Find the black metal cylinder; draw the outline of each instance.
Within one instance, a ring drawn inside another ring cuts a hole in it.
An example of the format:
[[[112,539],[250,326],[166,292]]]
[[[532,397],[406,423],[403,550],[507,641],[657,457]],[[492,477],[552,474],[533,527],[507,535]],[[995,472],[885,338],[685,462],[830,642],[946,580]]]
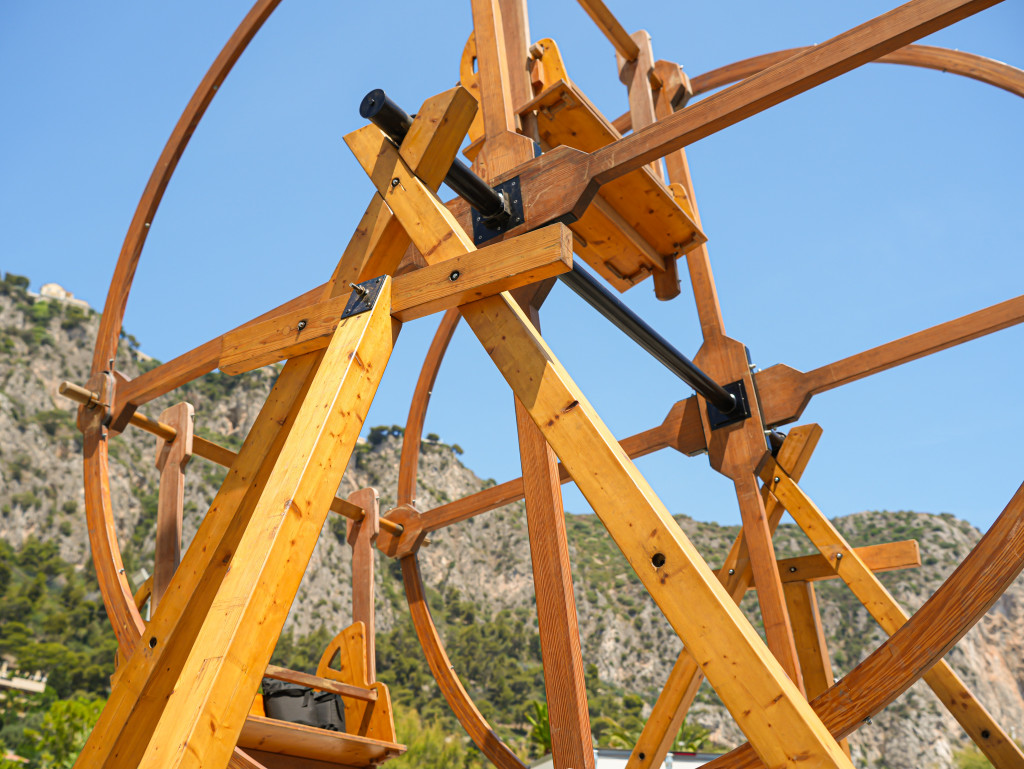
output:
[[[576,262],[571,271],[560,275],[560,279],[576,293],[683,381],[704,397],[724,414],[732,411],[736,406],[735,398],[680,352]]]
[[[453,191],[483,215],[484,219],[502,224],[501,219],[507,217],[507,208],[501,196],[460,160],[456,157],[444,181]],[[360,105],[360,115],[374,124],[393,141],[400,146],[412,124],[412,117],[387,96],[383,89],[374,89],[365,96]]]
[[[654,330],[576,262],[572,270],[559,276],[571,289],[686,383],[709,401],[724,414],[731,412],[736,406],[735,398]],[[508,212],[500,195],[456,157],[444,181],[458,195],[483,214],[485,219],[498,220]],[[374,124],[393,141],[400,146],[412,124],[412,118],[385,94],[384,89],[375,89],[366,95],[360,105],[360,115]]]

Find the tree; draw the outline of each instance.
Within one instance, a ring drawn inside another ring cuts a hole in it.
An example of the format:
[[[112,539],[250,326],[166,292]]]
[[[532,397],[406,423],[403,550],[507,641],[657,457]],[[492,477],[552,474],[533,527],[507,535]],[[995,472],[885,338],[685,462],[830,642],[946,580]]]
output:
[[[53,703],[44,718],[40,730],[26,730],[26,736],[34,741],[37,753],[36,764],[41,769],[70,769],[81,751],[105,704],[104,700],[78,698],[67,700],[59,700]]]

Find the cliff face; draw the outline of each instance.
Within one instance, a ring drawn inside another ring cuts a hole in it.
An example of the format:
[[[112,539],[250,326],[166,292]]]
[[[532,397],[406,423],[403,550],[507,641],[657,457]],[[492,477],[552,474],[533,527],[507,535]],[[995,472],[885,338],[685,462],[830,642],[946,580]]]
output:
[[[57,542],[64,559],[84,565],[89,556],[85,523],[80,448],[72,405],[56,394],[60,380],[86,381],[98,315],[55,300],[36,299],[8,280],[0,298],[0,428],[7,439],[0,443],[0,537],[18,547],[29,536]],[[681,645],[595,516],[568,515],[567,524],[585,662],[595,664],[602,679],[653,702]],[[520,502],[435,533],[420,554],[427,584],[478,603],[482,613],[534,605],[533,580],[524,510]],[[949,656],[949,661],[1006,729],[1024,738],[1024,581],[1018,580]],[[946,514],[866,512],[842,517],[835,522],[855,545],[914,538],[920,541],[923,567],[884,575],[883,582],[908,610],[915,611],[950,573],[981,535],[969,525]],[[948,767],[964,734],[927,688],[919,683],[851,739],[856,766]],[[119,539],[130,578],[136,586],[152,568],[157,473],[154,463],[155,438],[132,428],[111,442],[111,488]],[[272,367],[238,378],[212,375],[144,408],[151,417],[183,398],[194,404],[198,432],[236,448],[253,422],[277,373]],[[331,515],[317,545],[288,622],[297,635],[325,626],[332,632],[348,624],[351,591],[343,522]],[[841,582],[818,582],[818,598],[838,679],[881,643],[884,635]],[[416,505],[425,510],[485,487],[445,444],[423,444]],[[383,510],[393,505],[401,437],[379,432],[358,447],[339,491],[346,493],[371,485],[379,489]],[[190,541],[224,474],[222,469],[195,457],[187,469],[185,539]],[[737,530],[680,517],[679,524],[711,564],[720,563]],[[717,741],[731,746],[743,738],[706,684],[690,718],[711,729]],[[377,584],[379,627],[388,630],[404,607],[402,588],[380,553]],[[783,525],[774,539],[780,558],[813,551],[796,527]],[[128,337],[117,367],[132,377],[153,364]],[[742,605],[757,626],[759,621],[755,598],[749,595]]]

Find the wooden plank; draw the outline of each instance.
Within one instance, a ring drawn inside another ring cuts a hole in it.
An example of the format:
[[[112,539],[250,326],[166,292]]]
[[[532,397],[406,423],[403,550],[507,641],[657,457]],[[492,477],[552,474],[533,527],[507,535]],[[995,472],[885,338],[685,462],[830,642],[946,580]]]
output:
[[[184,498],[184,469],[192,457],[194,426],[194,411],[191,404],[182,402],[163,411],[159,419],[175,429],[176,435],[172,443],[158,438],[156,457],[156,465],[160,472],[154,560],[152,606],[154,610],[165,592],[180,562]]]
[[[449,309],[509,289],[527,285],[570,271],[572,264],[572,236],[568,228],[560,224],[555,224],[501,243],[399,276],[394,280],[392,315],[403,322]],[[303,307],[225,335],[219,366],[224,373],[235,375],[304,353],[323,348],[338,325],[350,295],[351,290],[343,295]]]
[[[633,134],[595,153],[591,159],[595,182],[599,186],[645,164],[771,107],[853,69],[995,4],[999,0],[912,0],[904,5],[791,57],[727,89],[699,101],[670,117]]]
[[[741,727],[767,761],[792,766],[792,755],[810,756],[826,766],[849,766],[849,762],[812,712],[807,703],[767,650],[658,498],[627,457],[510,296],[503,294],[464,306],[463,315],[564,464],[677,632],[701,663],[707,676]],[[347,136],[345,140],[429,264],[473,250],[473,245],[449,212],[408,169],[380,137],[363,129]],[[632,511],[628,518],[618,515],[621,508]],[[721,664],[723,652],[731,663]]]
[[[343,683],[299,671],[291,670],[275,665],[268,665],[264,672],[264,676],[270,678],[337,694],[341,696],[372,702],[378,699],[376,690]]]
[[[703,673],[686,648],[681,651],[659,696],[627,763],[627,769],[647,769],[661,765],[669,751],[704,678]],[[805,425],[790,430],[778,454],[778,463],[789,468],[793,477],[799,478],[804,471],[821,435],[821,429],[816,425]],[[739,603],[753,579],[748,556],[746,539],[741,531],[732,546],[724,564],[718,571],[718,576],[734,601]],[[774,532],[785,509],[762,488],[770,529]]]
[[[214,766],[226,763],[242,725],[260,674],[266,665],[294,594],[352,447],[393,343],[387,285],[373,311],[349,319],[339,329],[316,371],[281,450],[282,461],[273,465],[257,501],[209,610],[189,620],[199,626],[180,666],[167,672],[175,683],[144,703],[143,710],[159,711],[153,729],[128,729],[126,738],[118,740],[111,758],[120,765],[156,760],[165,766],[187,766],[201,760]],[[148,643],[154,648],[171,641],[154,634]]]
[[[328,762],[333,765],[366,767],[399,755],[401,746],[365,737],[251,715],[246,721],[238,742],[244,749]]]
[[[784,584],[784,590],[788,612],[791,619],[807,696],[813,698],[828,690],[834,683],[834,677],[814,590],[813,583],[804,581],[795,581]],[[844,739],[839,743],[846,755],[851,756],[848,741]]]
[[[593,769],[595,762],[574,591],[557,459],[520,399],[515,397],[515,409],[524,486],[527,520],[551,738],[553,762],[556,769]],[[534,326],[540,328],[536,308],[529,307]]]
[[[636,43],[621,25],[602,0],[579,0],[579,3],[605,36],[614,46],[618,54],[627,60],[635,60],[640,53]]]
[[[782,424],[797,419],[814,395],[983,336],[1024,322],[1024,295],[1023,295],[909,335],[804,373],[783,365],[773,366],[757,374],[767,423]]]
[[[362,622],[365,628],[365,649],[367,680],[370,684],[376,680],[374,587],[375,583],[375,544],[380,528],[379,496],[375,488],[365,488],[350,495],[347,500],[363,509],[364,515],[360,521],[348,521],[346,539],[352,550],[352,622]]]
[[[947,653],[964,634],[991,608],[1024,569],[1024,526],[1020,525],[1024,510],[1024,488],[1022,484],[989,530],[953,573],[903,627],[827,692],[814,700],[812,705],[832,733],[839,737],[847,736],[897,698]],[[705,765],[710,769],[753,769],[763,764],[748,743]]]
[[[873,573],[919,567],[921,563],[919,546],[916,540],[906,540],[856,548],[857,555]],[[777,561],[782,583],[807,581],[807,582],[839,578],[832,565],[823,555],[816,554]]]
[[[78,766],[92,768],[109,762],[118,742],[138,734],[148,734],[155,726],[159,711],[143,702],[174,686],[177,681],[175,673],[194,642],[202,618],[209,611],[242,533],[255,506],[256,494],[253,490],[266,482],[270,464],[278,456],[293,424],[297,403],[305,389],[308,375],[319,361],[319,354],[289,361],[282,370],[232,466],[172,580],[171,588],[147,625],[135,634],[135,640],[147,631],[147,638],[158,638],[158,644],[150,650],[147,642],[126,647],[133,652],[119,669],[109,698],[79,758]],[[86,432],[86,451],[90,435]]]
[[[651,78],[654,73],[654,58],[650,34],[644,30],[639,30],[630,36],[637,48],[637,54],[632,60],[619,53],[617,59],[620,81],[627,86],[632,126],[634,130],[639,130],[656,122],[654,95],[651,85]],[[660,159],[649,165],[656,178],[665,183],[665,177]]]
[[[908,622],[908,615],[834,526],[802,491],[769,456],[759,469],[760,476],[774,496],[783,504],[807,536],[830,562],[838,575],[848,586],[886,633],[891,636]],[[947,662],[940,660],[924,677],[925,681],[992,763],[998,767],[1024,767],[1024,754],[969,691]]]

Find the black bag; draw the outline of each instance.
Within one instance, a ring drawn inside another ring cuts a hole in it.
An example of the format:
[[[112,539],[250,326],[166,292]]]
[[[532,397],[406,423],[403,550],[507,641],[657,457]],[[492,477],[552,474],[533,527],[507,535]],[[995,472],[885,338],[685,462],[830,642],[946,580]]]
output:
[[[335,731],[345,731],[344,707],[338,694],[327,692],[321,692],[299,685],[268,678],[264,678],[262,683],[265,712],[269,718]]]

